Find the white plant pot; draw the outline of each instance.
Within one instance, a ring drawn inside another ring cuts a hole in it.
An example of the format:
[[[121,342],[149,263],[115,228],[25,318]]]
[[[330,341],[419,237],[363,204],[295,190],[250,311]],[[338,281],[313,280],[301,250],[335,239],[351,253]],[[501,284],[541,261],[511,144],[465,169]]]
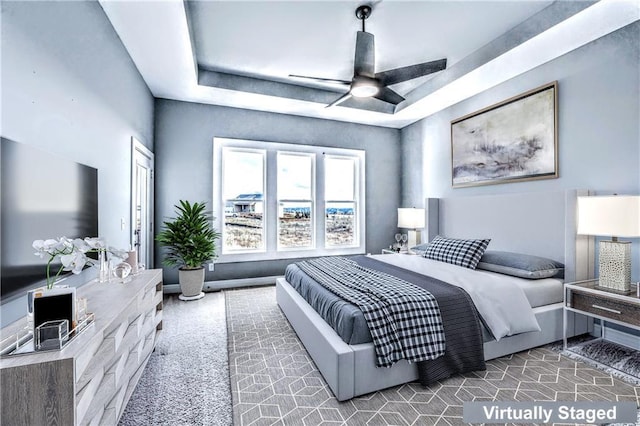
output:
[[[179,281],[182,294],[178,297],[182,300],[196,300],[204,297],[204,293],[202,291],[205,273],[204,267],[196,269],[179,269]]]

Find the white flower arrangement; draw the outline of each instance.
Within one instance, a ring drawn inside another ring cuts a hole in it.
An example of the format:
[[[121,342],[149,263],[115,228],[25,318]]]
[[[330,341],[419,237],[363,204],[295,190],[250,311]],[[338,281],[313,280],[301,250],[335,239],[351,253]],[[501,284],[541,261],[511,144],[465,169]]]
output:
[[[46,270],[47,276],[47,289],[51,289],[59,276],[64,271],[70,271],[74,274],[79,274],[87,264],[92,266],[97,264],[95,260],[87,257],[87,253],[97,253],[101,256],[105,256],[114,257],[120,259],[124,259],[128,256],[125,251],[111,247],[107,247],[105,243],[101,238],[95,237],[87,237],[83,239],[77,238],[72,240],[65,237],[61,237],[57,239],[35,240],[32,245],[36,251],[34,254],[44,259],[48,256],[47,266]],[[62,265],[52,278],[50,269],[53,262],[59,258]]]

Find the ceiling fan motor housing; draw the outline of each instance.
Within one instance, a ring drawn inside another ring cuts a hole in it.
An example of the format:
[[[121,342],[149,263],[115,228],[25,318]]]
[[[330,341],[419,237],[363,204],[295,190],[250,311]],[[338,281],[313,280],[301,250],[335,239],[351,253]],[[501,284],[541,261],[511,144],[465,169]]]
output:
[[[368,18],[371,15],[372,9],[370,5],[361,5],[356,9],[355,14],[358,19],[364,20]]]
[[[389,86],[446,69],[446,59],[426,62],[379,72],[375,72],[375,51],[373,34],[365,32],[365,21],[372,14],[372,6],[368,4],[362,4],[355,11],[356,17],[362,21],[362,31],[358,31],[356,37],[356,46],[354,60],[354,73],[351,82],[342,80],[292,75],[296,77],[306,78],[319,81],[329,81],[336,82],[349,87],[349,91],[325,107],[331,107],[343,103],[352,97],[359,98],[366,98],[371,97],[386,103],[396,106],[406,99],[387,86]]]

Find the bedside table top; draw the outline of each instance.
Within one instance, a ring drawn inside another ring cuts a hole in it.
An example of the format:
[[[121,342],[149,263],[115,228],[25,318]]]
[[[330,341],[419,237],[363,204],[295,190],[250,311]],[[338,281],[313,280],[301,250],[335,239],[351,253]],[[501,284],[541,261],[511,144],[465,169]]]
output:
[[[412,255],[416,255],[416,253],[409,251],[402,251],[398,252],[390,249],[382,249],[382,254],[397,254]]]
[[[589,280],[565,283],[565,287],[573,291],[580,291],[602,297],[606,298],[619,300],[640,305],[640,298],[638,295],[638,283],[631,283],[630,293],[626,293],[604,287],[598,285],[598,279],[592,279],[594,280]]]

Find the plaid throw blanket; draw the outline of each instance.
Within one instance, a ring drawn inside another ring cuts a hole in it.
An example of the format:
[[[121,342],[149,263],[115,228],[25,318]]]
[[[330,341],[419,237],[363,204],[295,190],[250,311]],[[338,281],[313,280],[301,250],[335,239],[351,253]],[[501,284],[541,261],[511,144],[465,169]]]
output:
[[[359,307],[363,314],[371,333],[376,354],[376,366],[386,368],[402,358],[412,362],[419,362],[437,358],[445,353],[445,337],[439,308],[436,299],[427,291],[413,284],[388,274],[363,267],[351,260],[339,257],[326,257],[296,263],[304,272],[323,286],[349,302]]]

